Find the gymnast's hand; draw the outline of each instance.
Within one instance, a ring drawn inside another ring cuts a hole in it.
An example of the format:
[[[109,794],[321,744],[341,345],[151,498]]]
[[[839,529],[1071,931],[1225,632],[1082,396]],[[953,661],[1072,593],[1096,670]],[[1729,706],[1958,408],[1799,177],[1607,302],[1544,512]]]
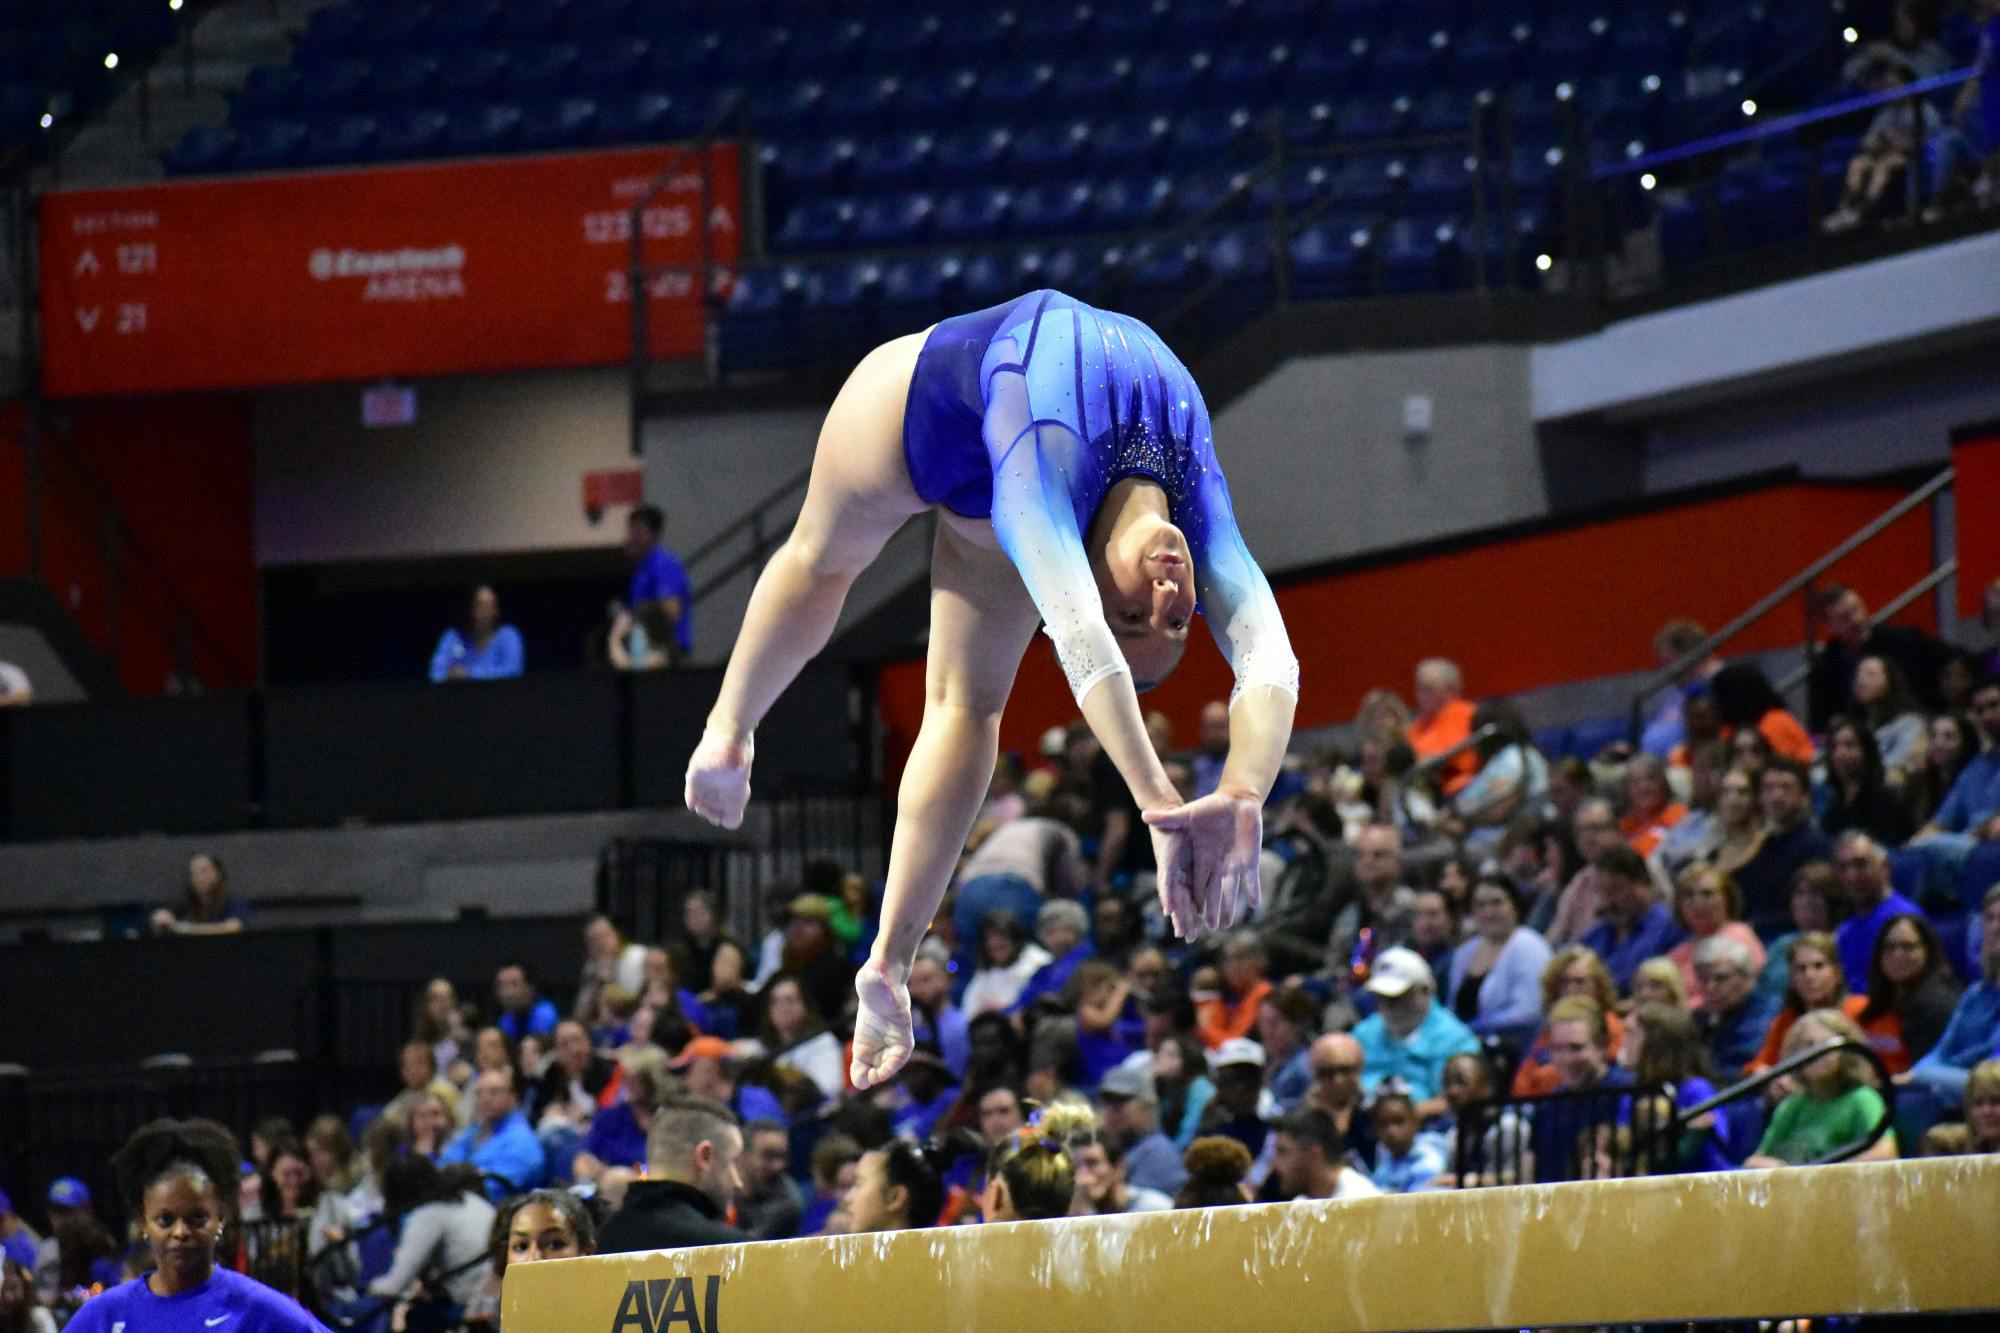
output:
[[[750,793],[749,778],[754,755],[754,737],[746,733],[739,742],[713,728],[707,728],[695,749],[686,774],[684,797],[687,807],[710,822],[732,831],[740,826]]]
[[[904,980],[908,970],[886,967],[871,960],[857,972],[855,986],[858,1002],[849,1078],[857,1089],[865,1091],[892,1078],[910,1058],[914,1047],[913,1020],[908,990]]]
[[[1147,830],[1152,842],[1156,868],[1156,884],[1162,912],[1177,938],[1193,941],[1202,930],[1199,913],[1189,891],[1189,860],[1186,834],[1178,828],[1154,827],[1149,820]],[[1179,805],[1161,807],[1162,812],[1181,809]]]
[[[1255,793],[1222,790],[1169,809],[1144,811],[1142,816],[1151,829],[1180,833],[1184,841],[1181,856],[1185,867],[1176,871],[1185,877],[1185,894],[1192,903],[1199,927],[1222,929],[1238,921],[1260,903],[1261,804]]]

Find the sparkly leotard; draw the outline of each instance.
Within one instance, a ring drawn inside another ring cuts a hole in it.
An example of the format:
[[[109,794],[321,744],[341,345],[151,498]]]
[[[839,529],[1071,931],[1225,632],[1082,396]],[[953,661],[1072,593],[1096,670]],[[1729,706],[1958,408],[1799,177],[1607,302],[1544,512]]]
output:
[[[1187,369],[1144,323],[1047,290],[940,323],[925,341],[912,378],[904,420],[904,453],[918,495],[967,518],[991,518],[996,537],[1018,570],[1043,619],[1078,703],[1099,680],[1129,669],[1107,624],[1082,540],[1112,484],[1136,474],[1158,482],[1193,555],[1199,608],[1235,674],[1234,698],[1250,685],[1270,685],[1297,695],[1298,667],[1268,583],[1243,543],[1215,454],[1207,409]]]

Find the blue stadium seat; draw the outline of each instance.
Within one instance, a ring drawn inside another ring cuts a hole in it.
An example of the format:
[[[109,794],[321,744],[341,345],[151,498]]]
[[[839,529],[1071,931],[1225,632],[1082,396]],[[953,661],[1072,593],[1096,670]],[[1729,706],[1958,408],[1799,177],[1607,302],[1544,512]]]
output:
[[[388,57],[374,64],[369,79],[362,92],[363,101],[369,110],[378,114],[427,103],[434,99],[440,65],[435,57],[420,55]]]
[[[1252,124],[1253,116],[1248,109],[1240,107],[1209,107],[1203,106],[1181,116],[1174,127],[1172,142],[1175,159],[1198,163],[1215,156],[1229,146]]]
[[[371,75],[371,66],[356,60],[341,60],[323,67],[301,66],[301,81],[295,99],[297,114],[306,119],[322,119],[356,108]]]
[[[1133,113],[1109,118],[1099,123],[1085,148],[1084,157],[1094,172],[1132,172],[1156,167],[1164,161],[1171,139],[1172,121],[1164,115],[1145,113]]]
[[[934,234],[944,241],[978,241],[998,238],[1008,232],[1013,196],[1006,187],[995,185],[972,185],[953,190],[940,199],[933,223]]]
[[[943,58],[984,64],[995,59],[1011,46],[1016,16],[1014,10],[1004,7],[966,7],[954,11],[952,20],[944,25],[936,39],[935,53]]]
[[[1055,65],[1049,60],[1020,60],[991,67],[982,79],[976,95],[977,104],[986,114],[1020,119],[1039,114],[1045,94],[1054,82]]]
[[[1216,52],[1209,78],[1214,97],[1270,105],[1281,99],[1291,70],[1292,48],[1285,43],[1251,39],[1228,43]]]
[[[1331,100],[1321,99],[1308,102],[1294,101],[1281,109],[1281,122],[1286,142],[1291,145],[1301,147],[1323,146],[1332,140],[1336,126],[1336,106]]]
[[[974,68],[960,66],[920,70],[911,77],[904,90],[901,105],[902,114],[913,124],[945,126],[952,124],[964,114],[980,84],[979,74]]]
[[[666,94],[655,92],[627,92],[611,96],[599,106],[597,126],[599,137],[605,143],[643,143],[665,138],[665,126],[674,101]]]
[[[1535,50],[1532,62],[1538,72],[1551,79],[1582,79],[1595,71],[1608,52],[1611,23],[1605,15],[1580,6],[1577,10],[1557,12],[1536,29]]]
[[[1402,28],[1393,32],[1374,45],[1373,59],[1376,87],[1386,90],[1412,89],[1434,84],[1449,77],[1453,54],[1449,29],[1437,28],[1429,30]]]
[[[1303,295],[1323,298],[1363,294],[1371,285],[1372,237],[1364,222],[1354,219],[1333,219],[1304,229],[1288,248],[1293,281]]]
[[[959,283],[966,305],[972,308],[985,308],[1020,293],[1025,288],[1015,282],[1011,268],[1000,256],[989,252],[975,255],[966,261],[960,273]]]
[[[659,40],[652,43],[643,77],[647,86],[678,95],[691,86],[709,82],[718,65],[717,56],[721,43],[720,37],[714,33],[669,37],[664,34],[683,31],[678,24],[663,30]]]
[[[861,143],[854,162],[854,178],[860,186],[871,189],[906,185],[922,181],[928,176],[934,144],[933,136],[924,132],[901,132],[875,136]]]
[[[841,192],[848,186],[858,154],[858,142],[850,136],[836,136],[828,139],[809,140],[777,147],[770,184],[773,189],[790,199]]]
[[[1407,175],[1407,167],[1399,157],[1377,153],[1351,155],[1340,167],[1335,182],[1335,194],[1347,206],[1370,212],[1386,208],[1397,199]]]
[[[1356,89],[1366,67],[1369,47],[1365,40],[1330,31],[1310,38],[1302,43],[1293,60],[1293,91],[1295,96],[1317,100],[1342,98]]]
[[[864,41],[864,48],[868,62],[885,67],[913,69],[919,66],[924,55],[936,42],[945,25],[937,14],[925,13],[903,18],[895,18],[872,25]]]
[[[511,59],[505,52],[491,48],[474,48],[443,58],[436,82],[437,91],[445,100],[460,104],[487,101],[502,94],[511,66]]]
[[[1264,227],[1246,227],[1223,231],[1207,243],[1204,255],[1210,272],[1217,277],[1236,282],[1259,282],[1269,277],[1274,267],[1271,230]]]
[[[1013,32],[1014,47],[1025,52],[1073,52],[1089,44],[1093,37],[1093,20],[1097,12],[1090,3],[1058,3],[1029,6],[1020,15]]]
[[[614,34],[593,38],[578,46],[580,57],[572,87],[601,100],[643,86],[646,82],[651,45],[645,38]]]
[[[295,112],[302,79],[297,69],[290,66],[268,66],[252,69],[241,86],[230,98],[230,118],[233,124],[246,124],[259,119],[290,115]]]
[[[1004,127],[974,126],[946,132],[937,139],[931,158],[934,177],[942,187],[967,182],[996,179],[1013,142],[1013,133]]]
[[[1566,725],[1536,730],[1531,734],[1531,742],[1534,748],[1546,758],[1553,759],[1567,755],[1571,731]]]
[[[1084,56],[1061,66],[1044,100],[1050,105],[1067,112],[1100,114],[1111,111],[1121,104],[1132,83],[1134,66],[1130,58],[1123,55]]]
[[[1416,99],[1407,126],[1410,133],[1416,135],[1435,135],[1461,132],[1469,135],[1473,126],[1476,107],[1473,99],[1456,89],[1435,89]]]
[[[1092,126],[1088,120],[1077,119],[1065,121],[1047,121],[1030,124],[1017,133],[1012,146],[1010,160],[1012,177],[1021,181],[1050,178],[1069,179],[1078,174],[1091,138]]]
[[[827,120],[843,127],[858,130],[874,128],[893,128],[902,87],[901,80],[892,75],[856,74],[834,79],[828,83],[825,102]]]
[[[345,58],[353,48],[356,39],[366,25],[366,18],[357,6],[335,5],[314,11],[294,45],[293,57],[296,62],[323,65]]]
[[[227,169],[232,163],[236,149],[236,141],[227,131],[208,126],[196,126],[189,129],[166,158],[163,165],[169,175],[211,174]]]
[[[515,52],[525,52],[550,43],[556,39],[558,21],[564,8],[557,0],[510,0],[505,4],[496,6],[488,38],[495,44]]]
[[[781,250],[807,251],[832,248],[846,243],[853,223],[855,208],[850,201],[834,198],[812,198],[794,206],[786,216],[773,241],[774,247]]]
[[[1246,26],[1264,38],[1281,40],[1296,40],[1316,30],[1324,20],[1322,0],[1257,0],[1245,17]]]
[[[1960,870],[1959,899],[1963,906],[1974,911],[1980,910],[1985,894],[1996,884],[2000,884],[2000,843],[1984,843],[1974,848]]]
[[[859,56],[868,31],[868,25],[860,19],[848,17],[802,15],[792,23],[793,37],[787,57],[787,66],[795,75],[821,71],[840,71],[853,64]]]
[[[373,117],[358,113],[349,113],[310,124],[298,154],[299,160],[306,165],[333,165],[365,162],[373,156],[378,122]]]
[[[448,59],[464,57],[481,48],[493,27],[495,8],[488,0],[448,0],[431,8],[419,38],[422,49]]]
[[[377,149],[382,158],[390,160],[415,159],[433,155],[442,141],[451,119],[447,113],[433,109],[406,108],[386,114],[382,119],[377,138]]]
[[[1570,754],[1587,761],[1593,759],[1608,746],[1625,741],[1629,733],[1629,719],[1621,717],[1610,717],[1579,722],[1572,727]]]
[[[516,103],[495,102],[454,109],[441,143],[442,152],[457,156],[469,156],[503,152],[515,146],[520,135],[523,112]]]
[[[1411,167],[1408,178],[1409,197],[1413,206],[1423,210],[1470,214],[1473,200],[1476,162],[1464,151],[1445,149],[1422,154]]]
[[[834,261],[820,270],[820,282],[813,298],[813,305],[839,311],[851,311],[870,304],[881,295],[883,272],[881,262],[871,259]]]
[[[776,74],[786,63],[790,53],[791,32],[780,24],[745,26],[738,24],[722,38],[715,51],[715,68],[730,77],[763,77]]]
[[[774,92],[757,99],[749,109],[750,120],[756,130],[768,137],[782,138],[814,133],[822,127],[826,87],[822,80],[814,76],[801,76],[785,82]]]
[[[1335,172],[1331,164],[1325,161],[1287,162],[1283,180],[1285,206],[1294,214],[1333,196]],[[1267,216],[1272,210],[1277,198],[1279,184],[1267,171],[1257,179],[1249,194],[1249,208],[1257,216]]]
[[[1504,86],[1525,72],[1533,28],[1526,23],[1490,16],[1476,21],[1461,34],[1455,44],[1457,78],[1462,86],[1496,89]]]
[[[424,46],[429,13],[422,5],[391,5],[369,7],[366,21],[350,39],[349,54],[373,64],[396,56],[421,50]]]
[[[1666,72],[1685,68],[1687,32],[1686,16],[1681,12],[1650,12],[1643,9],[1626,12],[1614,23],[1610,37],[1610,45],[1620,69],[1627,72]]]
[[[1240,216],[1249,206],[1251,177],[1248,171],[1229,173],[1210,171],[1188,178],[1175,193],[1172,202],[1172,214],[1178,219],[1191,219],[1200,215],[1208,225],[1231,220]]]
[[[1335,137],[1339,140],[1353,142],[1387,139],[1397,133],[1413,104],[1407,95],[1393,95],[1356,96],[1343,103],[1336,114]]]
[[[1171,175],[1154,174],[1112,178],[1095,191],[1088,221],[1094,227],[1127,231],[1150,219],[1161,216],[1173,198],[1175,181]]]
[[[1157,51],[1140,62],[1134,74],[1133,104],[1141,108],[1176,109],[1193,105],[1200,97],[1213,61],[1206,52],[1190,53],[1178,50]]]
[[[569,90],[579,74],[580,50],[571,43],[556,42],[519,51],[513,61],[507,77],[507,93],[525,104],[560,96]]]
[[[1457,229],[1454,223],[1436,217],[1404,216],[1390,222],[1383,232],[1381,266],[1384,291],[1393,295],[1441,291],[1457,286],[1454,261],[1457,256]]]
[[[521,127],[521,142],[524,147],[536,149],[554,149],[586,145],[594,139],[598,106],[594,99],[573,95],[524,105]]]
[[[231,165],[240,170],[268,170],[296,166],[300,161],[307,128],[303,122],[287,118],[276,118],[243,127],[239,135],[239,143]]]
[[[914,244],[924,240],[935,204],[932,195],[921,191],[909,191],[870,197],[857,205],[851,239],[858,245],[874,248],[891,248]]]
[[[1029,233],[1059,233],[1077,231],[1084,225],[1093,197],[1092,186],[1083,182],[1045,181],[1022,190],[1014,200],[1013,217],[1020,229]]]
[[[1105,0],[1094,8],[1091,32],[1101,49],[1132,52],[1160,47],[1174,15],[1172,8],[1152,0]]]

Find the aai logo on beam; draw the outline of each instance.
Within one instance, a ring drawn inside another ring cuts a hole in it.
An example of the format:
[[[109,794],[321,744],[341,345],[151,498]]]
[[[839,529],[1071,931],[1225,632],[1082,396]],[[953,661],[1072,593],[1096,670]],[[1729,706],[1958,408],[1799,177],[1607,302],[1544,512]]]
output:
[[[696,1309],[695,1279],[686,1277],[628,1281],[610,1333],[670,1333],[681,1329],[688,1333],[721,1333],[718,1320],[719,1293],[722,1280],[718,1275],[700,1279],[704,1287],[700,1311]]]

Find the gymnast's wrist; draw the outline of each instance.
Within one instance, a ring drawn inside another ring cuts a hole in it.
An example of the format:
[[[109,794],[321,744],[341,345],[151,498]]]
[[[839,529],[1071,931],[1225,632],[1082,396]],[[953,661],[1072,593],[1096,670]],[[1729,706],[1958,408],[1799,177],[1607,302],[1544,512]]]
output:
[[[718,719],[712,715],[705,723],[705,738],[712,739],[723,743],[737,745],[749,745],[754,735],[754,729]]]

